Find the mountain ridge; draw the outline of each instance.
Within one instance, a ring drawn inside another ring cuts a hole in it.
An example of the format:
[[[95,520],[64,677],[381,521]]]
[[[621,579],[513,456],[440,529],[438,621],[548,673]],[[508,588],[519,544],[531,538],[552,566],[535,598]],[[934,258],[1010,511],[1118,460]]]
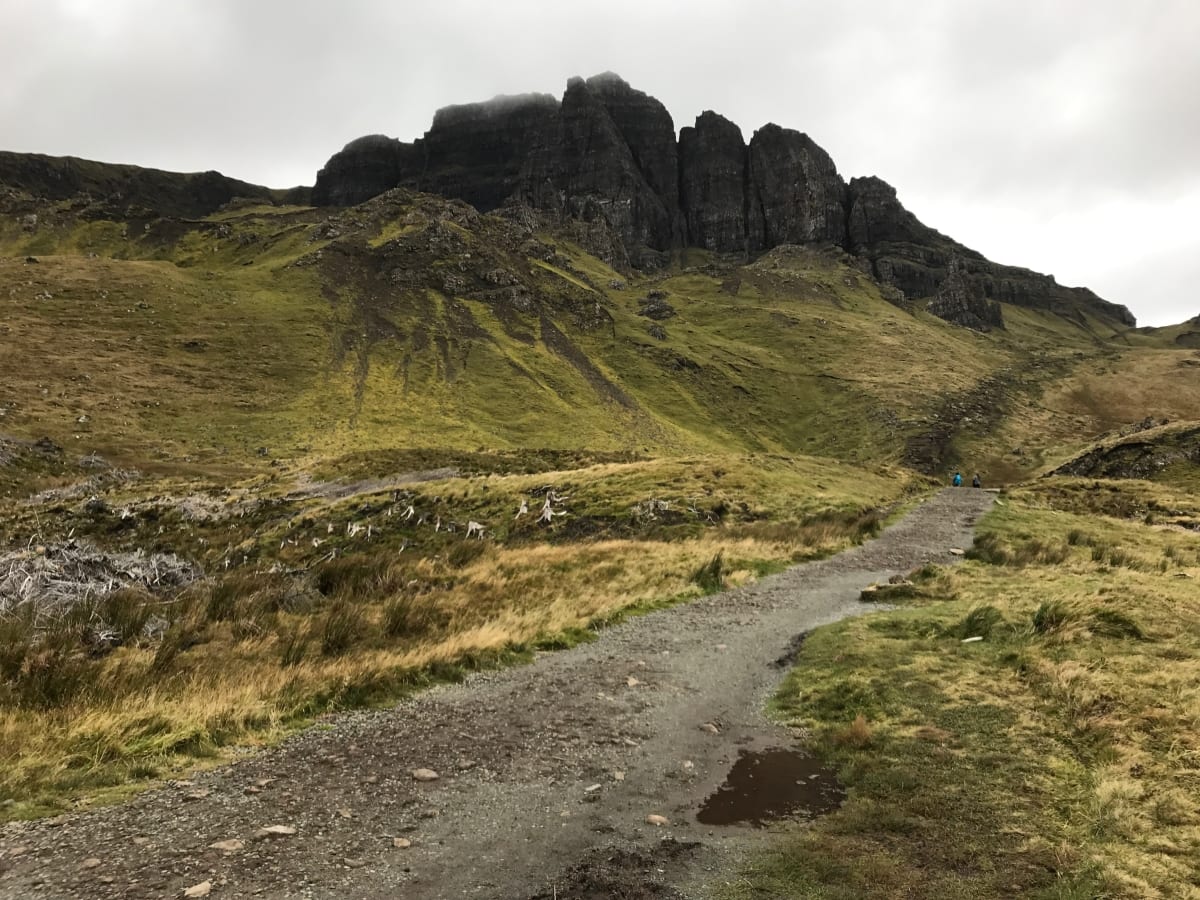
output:
[[[689,247],[752,258],[783,244],[832,244],[858,257],[863,270],[894,290],[898,304],[932,298],[935,315],[976,330],[1004,326],[997,301],[1078,317],[1084,309],[1131,328],[1137,323],[1127,307],[1104,300],[1088,289],[1061,286],[1050,276],[994,262],[918,221],[899,201],[895,188],[874,175],[843,180],[830,156],[808,134],[768,122],[745,141],[738,125],[708,109],[679,131],[662,103],[611,73],[569,80],[561,101],[547,94],[512,95],[439,109],[428,132],[410,143],[376,134],[351,141],[317,173],[311,201],[317,206],[351,206],[398,186],[464,200],[483,212],[523,214],[532,209],[555,224],[566,220],[601,221],[619,238],[620,248],[586,247],[609,261],[646,271],[664,267],[673,251]]]

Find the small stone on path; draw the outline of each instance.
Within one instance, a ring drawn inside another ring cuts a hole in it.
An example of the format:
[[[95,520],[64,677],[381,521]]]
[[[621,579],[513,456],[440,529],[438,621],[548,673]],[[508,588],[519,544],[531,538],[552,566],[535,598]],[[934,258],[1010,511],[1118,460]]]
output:
[[[212,883],[209,879],[187,888],[182,895],[187,898],[201,898],[206,897],[211,893],[212,887]]]
[[[720,734],[720,728],[715,723],[707,722],[700,726],[700,730],[716,735]]]
[[[959,556],[965,556],[965,551],[961,548],[950,548],[948,552],[952,555]]]
[[[585,787],[584,792],[589,794],[594,793],[602,789],[602,784],[596,783]]]
[[[81,868],[86,869],[90,869],[98,867],[102,864],[100,858],[86,858],[81,864]]]
[[[348,808],[341,808],[337,810],[338,814],[341,818],[348,819],[353,817],[352,811]]]
[[[362,868],[365,864],[364,860],[353,858],[343,858],[343,864],[349,868]]]
[[[243,849],[245,845],[243,840],[238,839],[229,839],[210,844],[208,848],[227,853],[239,851]]]
[[[394,848],[405,849],[412,847],[412,841],[406,838],[400,837],[395,837],[392,842]]]
[[[29,852],[29,848],[25,846],[17,846],[8,849],[7,856],[12,857],[19,857]]]
[[[631,675],[627,677],[626,681],[627,687],[635,687],[643,683],[635,677]]]
[[[434,770],[427,768],[419,768],[412,771],[411,775],[414,780],[422,782],[431,782],[439,779],[439,774]]]
[[[195,791],[185,794],[183,799],[186,801],[196,801],[204,799],[210,795],[210,791],[207,789],[200,789]]]
[[[660,827],[670,825],[670,821],[664,816],[656,814],[651,814],[646,816],[645,823]]]
[[[285,825],[270,825],[259,829],[255,834],[255,837],[260,839],[274,837],[296,835],[296,830],[294,827]]]

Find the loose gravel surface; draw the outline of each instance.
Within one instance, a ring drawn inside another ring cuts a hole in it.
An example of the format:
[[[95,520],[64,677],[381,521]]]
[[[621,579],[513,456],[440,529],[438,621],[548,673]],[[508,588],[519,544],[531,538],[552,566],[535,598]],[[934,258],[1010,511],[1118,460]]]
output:
[[[145,794],[123,805],[0,828],[0,898],[412,898],[700,898],[771,832],[736,826],[698,825],[694,815],[705,798],[720,786],[740,750],[794,745],[795,737],[764,719],[763,705],[783,676],[800,637],[812,628],[873,609],[857,600],[862,587],[929,562],[953,564],[951,549],[969,547],[973,524],[995,499],[987,492],[958,488],[931,498],[865,545],[722,594],[626,621],[585,646],[542,655],[531,665],[478,675],[459,685],[432,689],[391,709],[336,715],[270,749]]]

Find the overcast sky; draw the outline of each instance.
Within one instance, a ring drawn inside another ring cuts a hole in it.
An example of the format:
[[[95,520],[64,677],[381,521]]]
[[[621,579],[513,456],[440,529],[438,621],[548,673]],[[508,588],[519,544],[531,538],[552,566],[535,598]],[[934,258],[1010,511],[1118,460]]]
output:
[[[678,129],[709,108],[739,123],[746,138],[767,121],[804,131],[831,153],[843,177],[876,174],[897,187],[901,201],[926,223],[996,260],[1054,274],[1062,284],[1089,286],[1105,298],[1128,305],[1142,324],[1167,324],[1200,314],[1200,4],[1192,0],[862,0],[850,3],[768,0],[409,0],[0,0],[0,149],[70,155],[184,171],[211,170],[274,187],[308,184],[328,157],[355,136],[378,132],[410,140],[423,134],[439,106],[531,91],[561,94],[568,77],[611,70],[666,104]]]

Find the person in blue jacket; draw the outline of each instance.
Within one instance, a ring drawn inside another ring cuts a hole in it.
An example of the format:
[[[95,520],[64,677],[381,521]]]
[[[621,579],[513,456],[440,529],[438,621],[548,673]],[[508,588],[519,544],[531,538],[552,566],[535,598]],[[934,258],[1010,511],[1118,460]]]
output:
[[[958,487],[962,485],[963,481],[962,477],[960,473],[956,471],[952,479],[952,484],[954,487]]]

